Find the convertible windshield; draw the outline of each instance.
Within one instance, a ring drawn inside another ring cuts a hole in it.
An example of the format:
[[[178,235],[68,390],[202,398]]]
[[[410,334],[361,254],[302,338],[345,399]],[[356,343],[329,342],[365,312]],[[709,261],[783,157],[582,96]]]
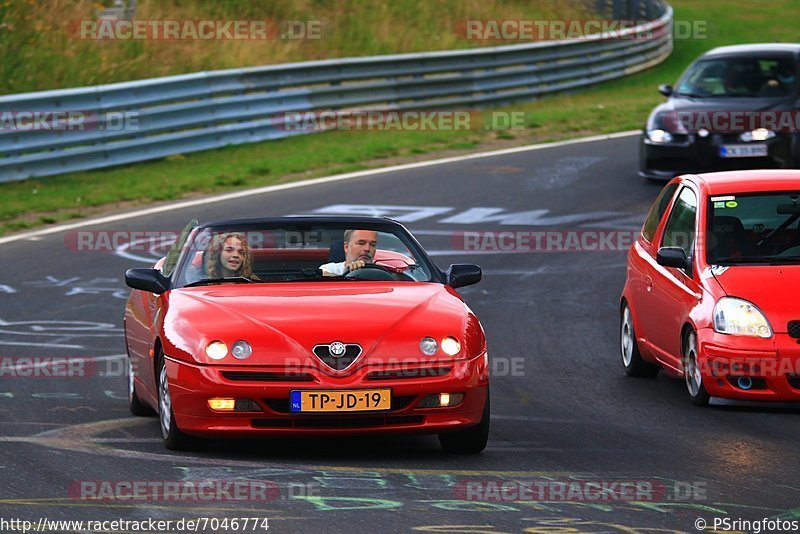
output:
[[[774,57],[728,57],[707,59],[695,63],[682,78],[676,91],[676,96],[683,96],[694,98],[761,97],[777,97],[786,96],[793,93],[797,82],[797,76],[795,64],[791,56],[776,56]]]
[[[431,265],[415,240],[400,227],[393,225],[377,225],[373,228],[348,228],[343,223],[327,224],[255,223],[247,221],[240,224],[230,223],[200,227],[185,244],[175,278],[175,287],[303,281],[325,282],[332,281],[432,281]]]
[[[707,244],[707,263],[716,265],[797,264],[800,260],[800,191],[783,193],[731,195],[719,195],[711,197],[709,209],[709,234]]]

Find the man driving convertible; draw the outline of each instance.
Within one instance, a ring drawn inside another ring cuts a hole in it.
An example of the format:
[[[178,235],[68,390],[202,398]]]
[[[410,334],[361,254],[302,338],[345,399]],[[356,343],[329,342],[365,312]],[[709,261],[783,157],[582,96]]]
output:
[[[362,268],[367,264],[372,263],[374,259],[377,247],[377,232],[370,230],[359,230],[349,229],[344,232],[344,243],[345,261],[341,262],[332,262],[319,266],[324,276],[340,276],[344,275],[346,271],[353,271]]]

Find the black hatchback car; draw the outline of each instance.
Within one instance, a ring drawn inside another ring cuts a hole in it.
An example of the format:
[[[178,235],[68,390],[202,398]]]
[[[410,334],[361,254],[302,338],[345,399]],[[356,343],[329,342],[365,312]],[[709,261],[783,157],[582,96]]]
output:
[[[653,109],[640,141],[640,177],[668,180],[679,174],[724,170],[800,167],[800,96],[798,92],[798,61],[800,57],[800,44],[753,44],[721,47],[709,51],[693,63],[683,74],[675,87],[663,85],[658,89],[669,100]]]

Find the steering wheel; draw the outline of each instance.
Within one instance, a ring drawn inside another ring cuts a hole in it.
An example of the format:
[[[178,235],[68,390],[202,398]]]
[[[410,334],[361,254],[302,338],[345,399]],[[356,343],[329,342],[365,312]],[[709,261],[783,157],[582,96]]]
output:
[[[382,265],[374,263],[366,263],[362,268],[351,271],[347,269],[344,274],[344,278],[351,280],[358,280],[381,281],[388,280],[395,281],[399,279],[398,273]]]

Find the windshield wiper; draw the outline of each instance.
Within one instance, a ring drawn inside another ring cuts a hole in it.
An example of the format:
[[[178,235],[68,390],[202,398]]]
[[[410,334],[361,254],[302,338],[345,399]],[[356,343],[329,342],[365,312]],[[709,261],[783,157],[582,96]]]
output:
[[[709,96],[710,95],[705,95],[693,93],[685,92],[678,92],[674,95],[679,97],[696,98],[705,98]]]
[[[251,279],[244,277],[239,276],[235,277],[207,278],[201,279],[191,283],[185,285],[182,287],[190,287],[220,283],[254,283],[255,281]]]

